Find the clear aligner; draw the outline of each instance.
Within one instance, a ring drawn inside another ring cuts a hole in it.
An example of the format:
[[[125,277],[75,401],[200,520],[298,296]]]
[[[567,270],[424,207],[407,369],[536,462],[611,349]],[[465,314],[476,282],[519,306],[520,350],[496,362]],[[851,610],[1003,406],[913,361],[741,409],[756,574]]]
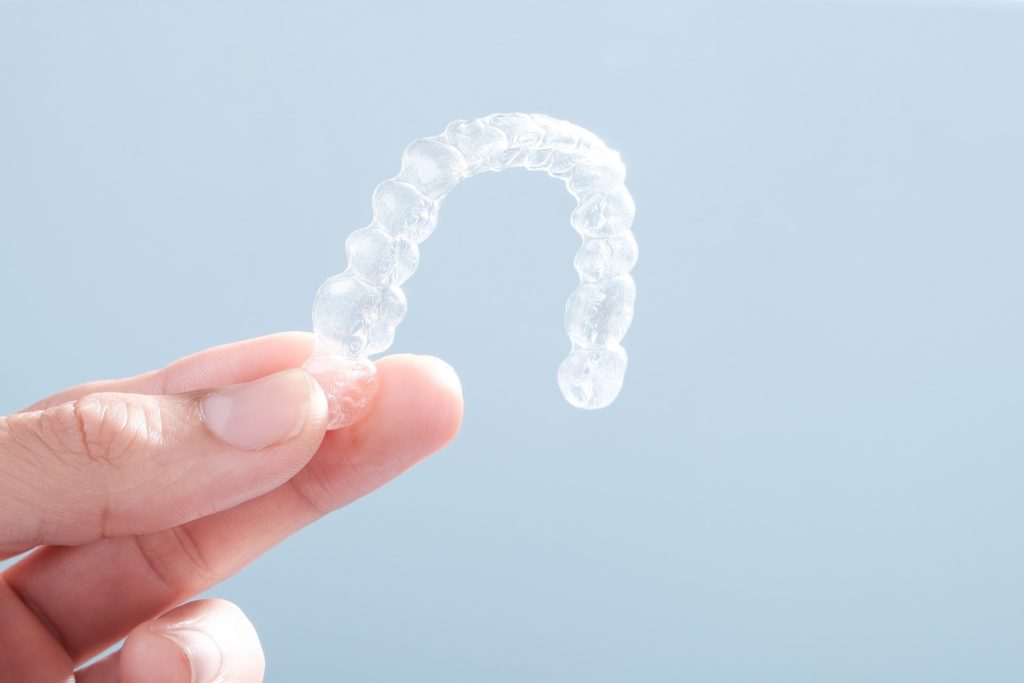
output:
[[[416,140],[405,149],[400,174],[377,185],[372,197],[373,219],[369,225],[352,233],[346,241],[347,270],[326,280],[317,293],[312,314],[319,347],[305,367],[321,381],[330,403],[332,429],[354,421],[368,404],[375,387],[375,369],[368,356],[388,350],[408,306],[400,285],[414,273],[419,262],[419,246],[436,227],[441,200],[462,180],[478,173],[514,168],[543,171],[564,181],[577,203],[570,222],[584,240],[573,261],[581,282],[566,304],[565,327],[573,347],[558,369],[558,383],[567,402],[579,408],[600,408],[611,404],[621,389],[628,358],[620,344],[632,320],[636,293],[630,272],[637,260],[637,244],[630,229],[636,212],[633,200],[624,184],[625,170],[618,153],[608,148],[596,135],[571,123],[540,114],[508,113],[452,122],[441,135]]]

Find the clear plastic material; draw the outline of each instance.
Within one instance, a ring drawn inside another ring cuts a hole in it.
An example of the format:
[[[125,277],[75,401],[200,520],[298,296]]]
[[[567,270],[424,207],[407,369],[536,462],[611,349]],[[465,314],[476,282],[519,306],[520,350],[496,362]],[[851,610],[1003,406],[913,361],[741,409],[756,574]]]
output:
[[[578,203],[570,222],[584,240],[573,261],[582,283],[568,298],[564,323],[573,348],[558,369],[558,383],[565,399],[576,407],[592,409],[608,406],[620,392],[628,359],[620,343],[632,321],[636,292],[630,272],[637,260],[637,245],[631,231],[636,206],[624,184],[625,170],[617,152],[610,149],[596,135],[576,125],[541,114],[508,113],[452,122],[441,135],[416,140],[405,149],[400,174],[377,185],[372,197],[373,219],[370,225],[351,234],[346,243],[348,269],[326,280],[317,293],[312,314],[319,347],[305,367],[319,380],[329,398],[332,429],[354,422],[365,410],[376,387],[376,371],[368,356],[387,350],[408,307],[400,285],[411,277],[419,262],[419,244],[436,228],[440,202],[461,180],[481,172],[517,168],[542,171],[562,180]]]

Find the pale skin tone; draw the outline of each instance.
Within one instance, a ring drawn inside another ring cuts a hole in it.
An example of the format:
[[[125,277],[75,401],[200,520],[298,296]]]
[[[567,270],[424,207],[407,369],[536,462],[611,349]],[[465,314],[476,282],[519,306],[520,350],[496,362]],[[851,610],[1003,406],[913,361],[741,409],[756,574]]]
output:
[[[379,388],[366,415],[356,425],[326,432],[327,404],[320,387],[299,369],[314,347],[311,334],[284,333],[206,350],[141,376],[74,387],[0,420],[0,558],[32,551],[3,572],[0,588],[0,681],[104,683],[249,683],[263,680],[264,656],[255,630],[239,608],[223,600],[189,600],[231,575],[295,531],[383,485],[454,438],[462,417],[462,395],[455,373],[443,361],[423,356],[394,356],[378,360]],[[83,668],[86,661],[127,636],[117,653]]]

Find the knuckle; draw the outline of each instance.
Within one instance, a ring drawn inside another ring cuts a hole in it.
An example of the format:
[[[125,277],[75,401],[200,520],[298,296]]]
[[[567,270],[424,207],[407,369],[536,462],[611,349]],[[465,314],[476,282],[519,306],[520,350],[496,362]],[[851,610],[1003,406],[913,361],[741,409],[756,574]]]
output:
[[[172,594],[184,597],[204,590],[224,576],[222,571],[213,565],[198,540],[185,524],[162,531],[132,537],[131,540],[138,555],[148,569],[150,574]]]
[[[115,463],[130,455],[145,451],[163,442],[167,430],[165,413],[156,397],[110,393],[95,393],[85,395],[72,403],[69,428],[77,431],[83,453],[91,460]]]

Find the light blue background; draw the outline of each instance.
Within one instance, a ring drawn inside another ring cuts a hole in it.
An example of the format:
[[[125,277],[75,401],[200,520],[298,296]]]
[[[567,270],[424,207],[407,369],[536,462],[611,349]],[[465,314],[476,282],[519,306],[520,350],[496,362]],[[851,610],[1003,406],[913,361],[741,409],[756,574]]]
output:
[[[523,171],[475,178],[451,194],[407,292],[411,308],[394,350],[441,354],[462,373],[467,404],[464,428],[456,443],[397,482],[299,534],[212,592],[242,604],[263,635],[271,681],[987,681],[1024,681],[1024,361],[1024,3],[565,2],[159,2],[0,2],[0,387],[0,411],[8,412],[68,384],[143,371],[209,345],[309,324],[311,298],[321,279],[342,269],[345,235],[368,222],[370,189],[396,171],[403,145],[456,119],[498,111],[541,111],[590,127],[623,153],[638,206],[639,294],[626,387],[615,406],[599,413],[572,410],[558,394],[554,370],[568,348],[560,324],[577,240],[566,221],[573,203],[558,182]]]

